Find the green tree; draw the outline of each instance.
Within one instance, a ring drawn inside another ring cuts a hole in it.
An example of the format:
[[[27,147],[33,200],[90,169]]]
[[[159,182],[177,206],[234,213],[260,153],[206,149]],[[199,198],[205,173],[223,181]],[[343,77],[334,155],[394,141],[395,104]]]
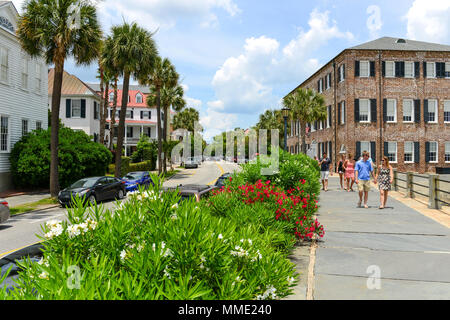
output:
[[[17,34],[23,50],[33,57],[45,56],[46,62],[55,66],[51,108],[52,112],[51,124],[52,128],[50,178],[50,191],[52,196],[57,196],[59,190],[58,169],[59,161],[58,157],[59,115],[64,65],[66,58],[72,56],[78,65],[88,65],[98,57],[102,32],[98,22],[96,8],[87,0],[29,0],[23,4],[23,13],[19,18]]]
[[[131,159],[133,163],[137,163],[151,160],[153,165],[156,161],[157,153],[157,145],[155,141],[150,141],[149,137],[145,135],[141,135],[141,136],[136,148],[136,151],[132,154]]]
[[[299,144],[303,153],[306,153],[306,124],[327,119],[327,109],[324,98],[321,94],[316,93],[310,89],[299,88],[291,94],[287,96],[283,99],[283,105],[291,110],[292,118],[299,121],[301,130],[300,128]]]
[[[119,76],[123,77],[123,84],[121,108],[119,119],[117,145],[115,167],[115,176],[119,178],[121,164],[124,136],[125,120],[127,108],[130,77],[132,76],[136,79],[143,79],[146,75],[150,74],[155,65],[155,61],[158,56],[156,45],[152,37],[153,34],[140,27],[135,23],[130,24],[124,23],[121,25],[112,27],[111,32],[111,62],[115,69],[119,71]]]
[[[194,132],[194,126],[195,122],[199,122],[199,113],[196,109],[192,108],[186,108],[174,116],[173,124],[173,128],[174,130],[181,129],[185,129],[189,131],[190,132]]]
[[[279,130],[279,139],[280,145],[284,145],[284,121],[281,110],[268,110],[259,116],[259,120],[255,127],[255,128],[259,136],[259,131],[262,129],[268,130],[268,146],[272,145],[271,144],[271,134],[270,130],[275,129]],[[290,123],[288,122],[287,129],[289,133],[290,127]]]

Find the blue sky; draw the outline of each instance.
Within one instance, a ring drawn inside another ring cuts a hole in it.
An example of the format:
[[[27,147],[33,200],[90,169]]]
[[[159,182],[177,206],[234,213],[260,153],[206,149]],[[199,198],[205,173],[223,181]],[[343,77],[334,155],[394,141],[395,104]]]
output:
[[[134,21],[151,31],[158,30],[155,38],[160,54],[171,59],[181,76],[186,90],[185,94],[189,105],[199,110],[206,140],[223,131],[237,127],[246,128],[253,126],[258,120],[258,116],[266,110],[280,108],[280,100],[289,92],[341,51],[346,48],[384,36],[401,37],[414,40],[450,44],[450,0],[401,0],[391,1],[341,0],[285,0],[279,1],[253,0],[105,0],[98,3],[100,20],[105,32],[109,32],[111,25],[118,24],[125,20],[129,22]],[[65,69],[87,82],[96,82],[97,65],[81,68],[76,66],[69,59]],[[13,0],[19,10],[23,0]]]

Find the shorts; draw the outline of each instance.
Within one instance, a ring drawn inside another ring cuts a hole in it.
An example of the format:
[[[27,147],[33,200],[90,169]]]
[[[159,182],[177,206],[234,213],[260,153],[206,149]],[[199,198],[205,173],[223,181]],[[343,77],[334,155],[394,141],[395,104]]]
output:
[[[329,176],[329,171],[321,171],[321,180],[328,180]]]
[[[359,192],[361,192],[366,191],[366,192],[370,191],[370,180],[359,180],[358,187]]]

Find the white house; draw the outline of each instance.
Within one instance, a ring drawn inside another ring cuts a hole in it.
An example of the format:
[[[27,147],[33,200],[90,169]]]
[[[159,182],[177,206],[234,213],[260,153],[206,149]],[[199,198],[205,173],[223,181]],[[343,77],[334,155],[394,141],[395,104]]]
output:
[[[88,85],[75,76],[64,71],[63,76],[63,80],[61,92],[61,100],[59,117],[61,121],[65,126],[74,130],[81,130],[92,137],[95,142],[99,142],[100,124],[100,96]],[[49,102],[51,102],[53,89],[54,69],[50,69],[48,76],[48,96]],[[50,111],[52,107],[49,105]]]
[[[32,58],[22,50],[15,32],[17,27],[18,19],[18,12],[11,1],[0,1],[0,191],[4,191],[12,187],[9,158],[13,146],[25,134],[39,128],[47,129],[48,121],[48,104],[47,85],[48,69],[44,58]]]

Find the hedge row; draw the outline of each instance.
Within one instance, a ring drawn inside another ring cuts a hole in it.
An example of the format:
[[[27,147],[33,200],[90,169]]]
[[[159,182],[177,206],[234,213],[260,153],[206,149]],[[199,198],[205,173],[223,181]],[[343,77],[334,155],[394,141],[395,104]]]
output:
[[[146,161],[138,163],[131,163],[131,159],[128,157],[122,157],[121,170],[121,177],[125,176],[126,174],[130,172],[143,171],[151,171],[155,170],[156,164],[152,161]],[[115,173],[115,166],[116,165],[112,164],[108,166],[108,173],[114,175]]]

